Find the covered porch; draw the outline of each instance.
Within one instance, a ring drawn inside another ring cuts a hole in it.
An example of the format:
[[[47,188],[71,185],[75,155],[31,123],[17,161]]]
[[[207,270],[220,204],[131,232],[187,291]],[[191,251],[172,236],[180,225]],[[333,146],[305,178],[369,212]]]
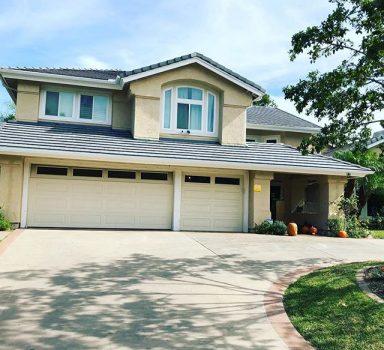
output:
[[[259,224],[267,219],[280,220],[286,223],[295,222],[299,227],[305,224],[309,224],[315,226],[319,229],[327,229],[327,221],[329,217],[341,215],[338,205],[344,190],[344,186],[347,180],[347,176],[339,176],[308,174],[298,174],[263,172],[250,172],[250,209],[249,224],[250,230],[254,230],[255,224]]]

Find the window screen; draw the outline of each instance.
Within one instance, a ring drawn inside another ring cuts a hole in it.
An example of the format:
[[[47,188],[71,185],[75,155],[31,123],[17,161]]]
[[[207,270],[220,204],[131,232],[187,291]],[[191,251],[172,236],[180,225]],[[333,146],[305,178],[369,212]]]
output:
[[[186,175],[185,178],[185,182],[194,183],[210,183],[210,177],[208,176],[198,176]]]
[[[216,177],[215,180],[215,184],[233,185],[240,185],[240,179],[238,178]]]
[[[132,171],[123,171],[112,170],[108,171],[108,176],[109,178],[122,179],[135,179],[136,177],[136,173]]]
[[[141,175],[141,179],[144,180],[154,180],[167,181],[168,179],[168,174],[166,173],[160,173],[146,172],[142,172]]]
[[[73,176],[92,177],[102,177],[102,170],[96,169],[82,169],[77,168],[73,169]]]
[[[37,174],[42,175],[51,175],[62,176],[66,176],[68,172],[68,170],[67,168],[55,167],[42,166],[38,166],[36,172]]]

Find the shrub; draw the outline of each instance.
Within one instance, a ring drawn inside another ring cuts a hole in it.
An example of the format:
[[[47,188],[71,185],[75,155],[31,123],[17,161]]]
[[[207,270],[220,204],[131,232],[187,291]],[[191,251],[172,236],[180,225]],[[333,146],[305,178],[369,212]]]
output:
[[[384,230],[384,216],[381,216],[377,215],[373,217],[368,219],[362,220],[360,220],[360,224],[361,223],[363,227],[373,230]]]
[[[0,231],[12,230],[12,225],[10,221],[6,218],[4,214],[2,212],[0,207]]]
[[[334,236],[337,236],[339,231],[345,230],[346,228],[346,223],[344,218],[340,218],[336,217],[338,218],[332,218],[328,219],[328,227]]]
[[[346,230],[350,238],[365,238],[371,233],[367,229],[363,227],[357,218],[351,218],[346,220]]]
[[[276,221],[272,223],[268,221],[265,221],[260,224],[255,226],[255,233],[260,234],[281,235],[285,235],[287,232],[287,226],[281,221]]]

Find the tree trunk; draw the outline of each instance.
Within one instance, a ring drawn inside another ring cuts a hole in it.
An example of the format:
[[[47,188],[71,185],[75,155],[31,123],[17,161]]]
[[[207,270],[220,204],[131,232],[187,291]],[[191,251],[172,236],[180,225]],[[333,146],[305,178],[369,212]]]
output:
[[[369,198],[369,195],[365,189],[364,186],[361,186],[358,191],[357,193],[358,201],[358,218],[361,214],[362,210],[367,203]]]
[[[345,198],[349,198],[353,195],[356,184],[356,179],[349,179],[345,187],[344,192],[344,196]]]

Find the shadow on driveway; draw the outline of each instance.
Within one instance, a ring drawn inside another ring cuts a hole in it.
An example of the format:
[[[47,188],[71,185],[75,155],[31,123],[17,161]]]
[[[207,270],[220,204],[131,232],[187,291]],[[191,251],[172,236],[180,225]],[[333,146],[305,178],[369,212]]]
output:
[[[150,255],[134,254],[123,260],[117,260],[108,264],[92,263],[80,264],[72,268],[53,272],[49,270],[28,270],[0,273],[1,292],[0,321],[1,349],[159,349],[261,349],[283,349],[284,345],[274,332],[266,318],[263,303],[264,295],[276,278],[276,274],[284,274],[296,268],[317,264],[325,261],[318,259],[299,259],[295,261],[266,261],[245,259],[238,255],[210,256],[193,259],[165,259]]]

